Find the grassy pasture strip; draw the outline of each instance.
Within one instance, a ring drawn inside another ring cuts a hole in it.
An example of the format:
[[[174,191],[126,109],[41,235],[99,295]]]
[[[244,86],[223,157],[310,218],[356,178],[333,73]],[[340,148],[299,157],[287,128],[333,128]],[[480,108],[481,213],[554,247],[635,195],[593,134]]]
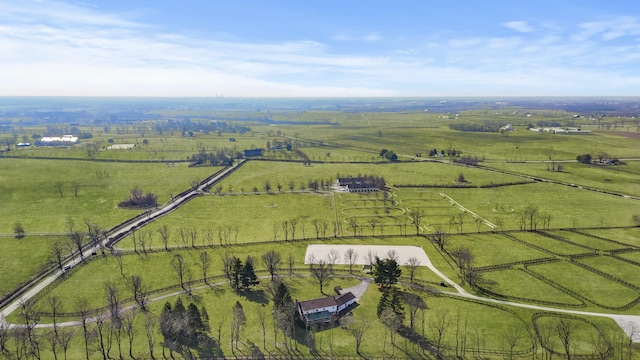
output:
[[[536,234],[537,233],[541,235],[567,244],[579,247],[583,249],[593,251],[598,249],[596,249],[580,243],[578,243],[568,240],[564,237],[557,233],[544,230],[536,230]]]
[[[617,241],[594,236],[578,230],[561,230],[551,231],[551,233],[558,234],[564,238],[568,239],[573,242],[581,244],[591,248],[603,251],[614,250],[618,250],[628,248],[628,244],[625,244]]]
[[[598,236],[596,237],[607,239],[621,243],[631,247],[640,247],[640,227],[626,227],[628,228],[606,229],[602,230],[588,229],[584,230],[580,230],[580,232],[590,236]]]
[[[480,267],[538,259],[547,257],[545,253],[536,248],[530,248],[524,244],[514,243],[510,238],[501,236],[497,234],[471,234],[473,235],[457,236],[451,237],[447,246],[448,252],[451,253],[452,249],[467,248],[473,256],[472,266],[476,267]]]
[[[557,239],[545,236],[543,233],[535,232],[519,232],[514,235],[519,239],[520,239],[530,244],[534,244],[545,249],[555,255],[565,256],[581,254],[585,253],[585,248],[566,242],[562,242]],[[591,248],[588,252],[594,252]]]
[[[619,284],[591,271],[567,262],[559,262],[547,264],[530,266],[528,269],[555,282],[566,288],[578,293],[589,302],[602,308],[614,310],[620,310],[637,299],[639,295],[637,291],[626,286]]]
[[[599,189],[607,191],[635,196],[640,196],[640,185],[637,180],[640,162],[629,162],[629,165],[606,166],[595,166],[578,163],[562,163],[563,172],[551,171],[546,170],[550,163],[482,163],[483,166],[507,171],[539,178],[549,179],[568,184],[576,184],[595,189]],[[614,170],[618,167],[628,167],[634,168],[629,172]],[[559,163],[554,164],[557,167]]]
[[[163,164],[133,164],[80,161],[55,161],[20,159],[0,159],[3,170],[0,174],[0,202],[4,205],[0,210],[0,233],[10,233],[14,223],[21,222],[27,232],[59,232],[67,230],[66,218],[74,218],[77,228],[83,227],[82,223],[86,220],[110,227],[136,215],[139,211],[119,209],[116,204],[126,198],[133,187],[138,186],[145,191],[155,193],[160,203],[168,199],[171,193],[176,194],[189,187],[190,180],[207,177],[216,168],[189,168],[183,164],[176,166],[167,166]],[[58,182],[62,184],[62,197],[54,185]],[[73,185],[78,184],[78,196],[74,195]]]
[[[240,170],[221,183],[227,190],[231,185],[236,192],[243,188],[248,192],[255,187],[261,191],[264,189],[265,183],[268,179],[273,189],[279,184],[288,189],[288,184],[293,183],[296,189],[300,189],[302,184],[306,189],[308,181],[317,180],[323,180],[333,183],[338,176],[357,176],[359,173],[384,177],[388,185],[400,184],[410,182],[423,182],[428,178],[430,184],[450,183],[457,178],[460,172],[464,172],[464,176],[475,184],[488,184],[500,182],[493,173],[474,168],[462,168],[452,165],[428,162],[404,163],[363,164],[312,164],[312,166],[305,166],[301,163],[273,161],[251,161]],[[503,176],[505,182],[520,178],[510,175]],[[377,196],[373,194],[364,196]]]
[[[213,231],[213,243],[229,244],[259,242],[274,239],[274,226],[276,226],[276,240],[284,239],[282,225],[294,219],[299,219],[296,231],[296,239],[302,239],[304,227],[304,237],[308,238],[315,237],[315,230],[311,220],[318,219],[326,219],[330,224],[326,234],[332,233],[331,225],[335,218],[332,197],[319,193],[287,193],[275,194],[209,196],[199,197],[192,200],[174,212],[170,216],[161,218],[146,226],[144,230],[154,238],[153,246],[161,246],[157,229],[166,224],[170,230],[171,243],[181,240],[178,234],[179,229],[196,229],[198,239],[197,244],[210,244],[205,235],[206,231]],[[121,246],[126,247],[133,247],[133,242],[126,240]],[[289,232],[288,239],[292,239],[290,224],[286,226]]]
[[[527,206],[537,207],[540,211],[552,215],[550,228],[561,228],[594,227],[600,224],[607,226],[629,226],[633,214],[640,213],[640,202],[570,187],[546,183],[534,183],[515,187],[506,187],[487,189],[448,189],[447,194],[485,218],[496,224],[503,222],[501,229],[519,229],[520,225],[517,212],[522,210]],[[604,213],[601,209],[608,209]]]
[[[555,287],[550,284],[532,276],[522,269],[511,269],[497,271],[483,272],[482,277],[491,285],[487,286],[479,285],[480,293],[514,302],[522,302],[533,303],[555,307],[585,307],[584,302],[575,298],[563,291],[563,289]]]
[[[632,252],[628,252],[612,254],[611,256],[618,259],[634,265],[640,266],[640,252],[636,251]]]
[[[640,270],[640,266],[631,264],[618,259],[605,256],[577,260],[575,263],[588,266],[588,270],[596,272],[609,278],[614,281],[619,280],[620,283],[640,291],[640,279],[637,275]]]

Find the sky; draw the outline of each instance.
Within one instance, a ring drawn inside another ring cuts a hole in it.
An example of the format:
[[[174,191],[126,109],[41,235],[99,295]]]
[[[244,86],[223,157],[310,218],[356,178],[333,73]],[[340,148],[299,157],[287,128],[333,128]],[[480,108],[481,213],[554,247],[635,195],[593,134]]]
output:
[[[430,0],[359,1],[199,0],[0,0],[0,96],[85,96],[258,97],[571,96],[640,96],[640,2],[615,0],[529,0],[525,1],[467,0],[434,1]]]

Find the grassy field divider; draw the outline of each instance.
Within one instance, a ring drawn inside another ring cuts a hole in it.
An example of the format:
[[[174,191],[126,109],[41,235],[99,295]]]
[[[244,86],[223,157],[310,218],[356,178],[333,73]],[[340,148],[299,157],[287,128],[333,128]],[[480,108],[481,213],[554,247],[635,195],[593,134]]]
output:
[[[513,235],[509,233],[505,232],[501,232],[501,235],[508,238],[509,239],[516,242],[547,254],[550,255],[556,256],[557,254],[547,249],[531,243],[520,239]]]
[[[577,306],[579,307],[586,307],[586,303],[594,304],[593,302],[585,297],[570,289],[564,287],[549,279],[544,276],[533,271],[526,267],[521,270],[525,272],[529,275],[537,279],[544,282],[553,287],[581,301],[582,305]]]
[[[582,244],[576,243],[566,239],[559,235],[553,234],[543,230],[535,230],[535,233],[552,239],[561,242],[568,244],[588,250],[589,250],[595,253],[596,249],[590,247]]]
[[[628,244],[615,240],[610,239],[596,235],[584,232],[577,229],[569,229],[565,231],[568,231],[584,236],[604,241],[618,245],[630,248],[632,248],[635,250],[640,250],[640,247],[634,245]]]
[[[526,266],[544,264],[548,263],[557,262],[561,260],[554,257],[547,257],[545,258],[541,258],[529,260],[511,262],[511,263],[500,264],[484,266],[485,267],[477,267],[473,268],[474,271],[483,272],[493,271],[500,270],[506,270],[511,269],[515,266],[520,266],[518,265]]]

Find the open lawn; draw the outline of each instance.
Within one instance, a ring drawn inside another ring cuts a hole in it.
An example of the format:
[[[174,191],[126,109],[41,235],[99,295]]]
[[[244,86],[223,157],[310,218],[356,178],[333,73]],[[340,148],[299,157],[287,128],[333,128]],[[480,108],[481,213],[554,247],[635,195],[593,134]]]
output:
[[[44,268],[47,264],[50,251],[50,245],[57,240],[64,240],[65,238],[61,236],[26,236],[20,240],[13,237],[0,237],[0,254],[2,254],[2,281],[0,281],[0,296],[5,294]]]
[[[140,213],[139,210],[119,209],[117,205],[128,197],[130,190],[137,186],[145,192],[151,192],[157,195],[159,203],[163,203],[170,199],[171,194],[175,195],[190,188],[190,182],[195,179],[203,179],[220,169],[215,167],[190,168],[185,164],[168,165],[164,164],[146,164],[108,163],[84,161],[58,160],[0,159],[0,204],[0,233],[13,233],[13,224],[20,222],[27,233],[62,233],[68,231],[67,219],[74,219],[77,229],[85,229],[84,222],[89,221],[105,227],[111,227]]]

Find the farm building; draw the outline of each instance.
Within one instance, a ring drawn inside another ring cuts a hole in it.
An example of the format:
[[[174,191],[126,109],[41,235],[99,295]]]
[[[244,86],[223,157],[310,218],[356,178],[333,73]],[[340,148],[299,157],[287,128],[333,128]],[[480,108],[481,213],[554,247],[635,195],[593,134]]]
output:
[[[349,177],[347,178],[338,178],[335,184],[336,188],[343,191],[350,192],[369,192],[378,191],[379,185],[374,178],[367,178],[357,177],[353,178]]]
[[[307,324],[320,323],[328,323],[337,319],[341,315],[340,313],[351,305],[355,303],[355,297],[352,292],[347,292],[339,296],[333,296],[310,300],[296,302],[299,315]]]
[[[43,137],[38,141],[36,143],[37,146],[50,146],[71,145],[77,143],[79,138],[77,136],[69,135],[63,135],[60,137]]]

